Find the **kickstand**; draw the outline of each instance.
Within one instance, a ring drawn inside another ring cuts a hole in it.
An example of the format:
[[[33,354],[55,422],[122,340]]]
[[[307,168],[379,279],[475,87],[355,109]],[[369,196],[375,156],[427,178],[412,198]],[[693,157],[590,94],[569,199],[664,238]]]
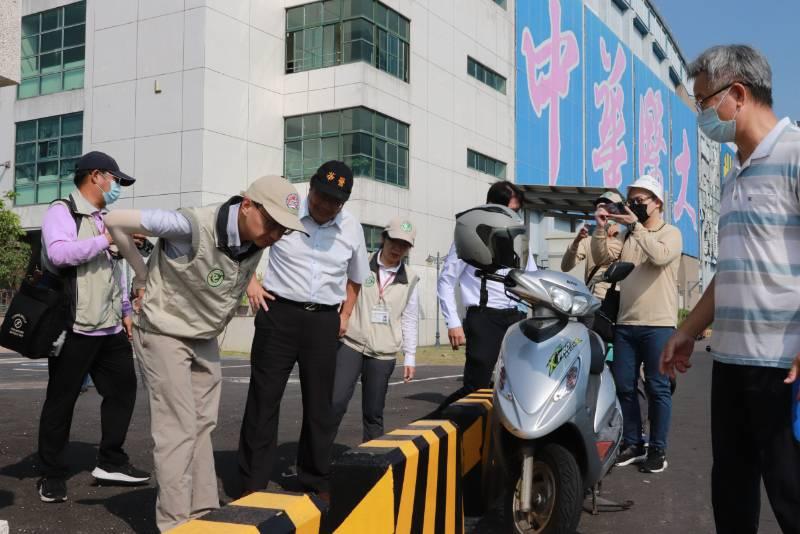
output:
[[[593,515],[598,515],[602,512],[610,512],[625,511],[631,508],[634,503],[631,499],[620,503],[600,497],[600,493],[602,484],[602,480],[594,486],[591,491],[591,508],[584,507],[585,510]]]

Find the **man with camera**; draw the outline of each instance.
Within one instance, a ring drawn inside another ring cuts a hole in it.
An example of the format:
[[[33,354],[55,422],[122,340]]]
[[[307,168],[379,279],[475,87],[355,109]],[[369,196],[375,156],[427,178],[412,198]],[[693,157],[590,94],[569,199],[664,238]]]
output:
[[[676,282],[682,247],[682,239],[679,229],[663,221],[664,195],[662,184],[653,176],[643,175],[628,188],[628,205],[614,205],[612,214],[607,207],[599,207],[595,214],[597,229],[592,237],[591,251],[598,264],[616,260],[607,231],[609,220],[628,226],[628,235],[619,254],[619,260],[633,263],[636,267],[620,285],[620,302],[614,338],[614,359],[612,370],[624,418],[623,445],[616,464],[620,466],[641,462],[640,472],[659,473],[667,468],[666,449],[671,413],[671,386],[669,377],[659,371],[659,355],[676,326],[678,305]],[[645,383],[649,406],[650,428],[649,448],[645,449],[642,433],[642,421],[637,398],[637,386],[642,363],[645,371]]]
[[[591,252],[590,243],[587,239],[591,233],[588,225],[584,225],[579,231],[577,235],[567,248],[562,258],[561,267],[561,272],[569,272],[579,263],[585,261],[584,280],[586,284],[598,298],[603,299],[610,285],[609,283],[603,281],[603,275],[609,266],[619,255],[622,245],[619,239],[619,226],[615,224],[609,224],[606,231],[611,259],[603,263],[597,262]],[[617,192],[607,191],[598,197],[594,203],[596,208],[602,207],[611,213],[619,213],[619,206],[622,202],[622,198]]]

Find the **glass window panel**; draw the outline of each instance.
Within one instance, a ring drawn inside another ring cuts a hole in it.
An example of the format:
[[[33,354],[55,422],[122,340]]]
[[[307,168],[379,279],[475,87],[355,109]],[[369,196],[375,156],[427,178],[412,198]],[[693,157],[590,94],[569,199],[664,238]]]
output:
[[[82,128],[83,124],[82,119],[82,113],[75,113],[77,114],[66,115],[62,117],[61,126],[61,136],[80,134],[82,133]]]
[[[468,60],[468,73],[469,75],[474,77],[477,75],[476,70],[476,64],[470,57]]]
[[[394,164],[387,163],[387,174],[386,179],[387,183],[396,184],[398,183],[398,179],[397,166]]]
[[[45,203],[49,203],[59,198],[59,183],[54,183],[40,184],[37,188],[37,203],[41,204]]]
[[[375,135],[379,135],[380,136],[385,137],[386,128],[386,124],[387,120],[385,116],[376,113],[374,117],[374,131]]]
[[[397,184],[401,186],[407,186],[408,180],[408,174],[407,167],[398,167],[398,173]]]
[[[372,156],[372,141],[373,139],[369,134],[360,133],[356,135],[356,146],[358,153]]]
[[[304,169],[313,168],[312,170],[316,170],[320,163],[321,151],[321,146],[320,139],[303,140],[303,165]]]
[[[82,24],[64,29],[63,46],[66,47],[81,45],[85,43],[85,25]]]
[[[370,18],[373,16],[372,10],[373,4],[373,0],[344,0],[343,7],[343,17],[351,17],[364,16]]]
[[[400,147],[398,149],[398,165],[402,167],[408,167],[408,149]]]
[[[348,109],[342,110],[341,117],[341,131],[346,132],[353,130],[353,115],[354,111],[353,107]]]
[[[17,123],[16,128],[16,143],[21,143],[36,140],[37,136],[36,130],[37,126],[37,121],[33,120],[34,121],[28,121]]]
[[[80,137],[70,137],[68,138],[62,138],[61,143],[61,151],[60,153],[62,158],[74,156],[81,156],[81,151],[82,141]]]
[[[363,108],[355,108],[353,114],[353,129],[360,130],[364,130],[368,132],[372,132],[372,122],[373,112],[367,109]]]
[[[304,68],[319,68],[322,64],[322,45],[323,31],[322,27],[304,30],[304,38],[303,43],[305,55],[304,56]]]
[[[47,52],[61,48],[62,44],[62,30],[57,30],[55,31],[41,34],[40,51],[43,53]]]
[[[286,45],[286,72],[289,73],[296,71],[295,58],[295,37],[297,32],[292,32],[287,34]]]
[[[400,17],[400,25],[399,32],[401,36],[406,40],[408,40],[410,36],[410,26],[409,21],[402,17]]]
[[[356,143],[355,134],[346,134],[341,137],[342,143],[342,155],[349,156],[357,152],[356,148]]]
[[[506,164],[502,163],[503,162],[498,162],[497,165],[497,177],[503,179],[505,179],[506,175]]]
[[[285,134],[287,139],[293,139],[298,138],[302,136],[302,117],[292,117],[285,120]]]
[[[295,33],[294,38],[294,50],[293,54],[294,60],[295,72],[306,69],[303,44],[305,31],[300,31]]]
[[[321,119],[321,133],[326,134],[331,134],[339,132],[339,112],[330,112],[322,114]]]
[[[14,201],[15,205],[19,206],[24,205],[31,205],[35,203],[35,189],[32,187],[16,187],[15,190],[16,195]]]
[[[385,160],[386,156],[386,141],[375,140],[374,145],[375,146],[374,157],[379,160]]]
[[[40,65],[42,74],[45,74],[62,71],[61,56],[61,51],[58,51],[40,55]]]
[[[386,159],[387,163],[396,165],[398,160],[398,148],[395,144],[388,143],[386,147]]]
[[[399,18],[397,12],[392,10],[388,10],[387,25],[389,30],[396,33],[399,33]]]
[[[321,159],[321,163],[332,160],[339,160],[339,136],[335,137],[323,138],[321,141],[322,146],[321,149],[322,151],[320,161]]]
[[[58,158],[59,154],[59,140],[50,140],[48,141],[40,141],[38,145],[38,156],[39,160],[50,159]]]
[[[408,145],[408,126],[398,123],[398,141],[404,145]]]
[[[37,147],[36,143],[27,143],[25,144],[17,144],[15,148],[15,160],[17,164],[30,163],[35,163],[36,159],[36,151]]]
[[[60,185],[60,198],[64,198],[71,194],[76,188],[74,183],[70,177],[70,181],[62,181]]]
[[[15,184],[26,184],[33,183],[35,178],[35,164],[28,164],[26,165],[17,165],[15,169]]]
[[[22,17],[21,22],[21,31],[23,37],[27,37],[35,35],[39,33],[40,29],[39,25],[40,23],[40,16],[37,12],[37,14]]]
[[[365,176],[369,177],[373,175],[372,168],[372,158],[364,155],[356,155],[354,156],[349,156],[344,158],[344,162],[350,166],[353,171],[354,176]]]
[[[338,21],[340,17],[340,4],[339,0],[326,0],[323,5],[322,19],[324,23]]]
[[[39,119],[38,124],[38,139],[41,140],[55,138],[59,137],[60,129],[60,116]]]
[[[287,30],[292,30],[302,28],[304,24],[304,8],[301,6],[287,10]]]
[[[85,50],[84,46],[74,47],[63,51],[63,56],[64,68],[65,70],[84,66],[85,60]]]
[[[59,177],[59,165],[58,161],[50,161],[46,162],[40,162],[37,167],[38,169],[38,182],[42,182],[57,181]]]
[[[398,136],[398,125],[397,121],[391,119],[387,119],[386,126],[386,137],[393,140],[397,140]]]
[[[322,66],[330,66],[337,63],[336,30],[336,25],[328,25],[323,28],[322,59]]]
[[[41,31],[45,31],[52,30],[59,27],[63,25],[62,22],[62,14],[63,12],[61,8],[50,10],[42,13],[41,27]]]
[[[473,151],[469,150],[467,152],[467,166],[471,168],[475,168],[475,154]]]
[[[383,5],[377,2],[375,6],[374,17],[374,21],[381,26],[386,27],[387,25],[387,17],[388,9]]]
[[[37,54],[39,50],[38,43],[39,45],[39,38],[37,34],[36,36],[28,37],[23,38],[21,42],[21,57],[31,56]]]
[[[78,89],[83,87],[84,77],[84,69],[75,69],[77,70],[66,71],[64,74],[63,89],[66,90]]]
[[[60,165],[60,176],[62,181],[67,180],[72,180],[74,176],[75,165],[79,158],[75,158],[73,159],[62,159]],[[77,154],[81,154],[80,139],[79,142],[78,150]]]
[[[386,165],[385,161],[380,160],[376,159],[374,162],[375,169],[374,174],[374,178],[379,181],[386,181]]]
[[[387,72],[398,77],[400,77],[398,56],[396,55],[388,54]]]
[[[22,78],[27,78],[38,74],[38,56],[33,57],[21,59],[21,72]]]
[[[319,135],[320,131],[321,115],[319,114],[314,114],[302,117],[303,125],[303,136],[306,137],[314,135]]]
[[[290,179],[297,178],[302,178],[302,143],[299,141],[285,144],[285,167],[286,177]]]
[[[64,11],[64,24],[68,26],[71,25],[85,22],[85,2],[79,2],[77,3],[65,6]]]
[[[504,78],[500,78],[499,80],[498,87],[497,87],[499,91],[505,94],[506,92],[506,79]]]
[[[322,2],[315,2],[317,3],[308,4],[304,6],[305,12],[305,19],[304,26],[307,27],[316,26],[320,24],[322,19]]]

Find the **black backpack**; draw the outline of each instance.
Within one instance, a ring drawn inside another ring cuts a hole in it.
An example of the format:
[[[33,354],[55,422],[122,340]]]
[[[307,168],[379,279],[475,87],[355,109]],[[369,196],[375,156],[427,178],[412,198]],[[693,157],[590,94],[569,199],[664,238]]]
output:
[[[74,268],[58,273],[47,271],[28,274],[22,282],[8,309],[0,330],[0,345],[15,351],[28,358],[44,358],[57,355],[74,317],[74,306],[68,288],[71,270],[74,280]],[[72,198],[55,200],[64,204],[68,207],[78,230],[81,217],[76,212]]]

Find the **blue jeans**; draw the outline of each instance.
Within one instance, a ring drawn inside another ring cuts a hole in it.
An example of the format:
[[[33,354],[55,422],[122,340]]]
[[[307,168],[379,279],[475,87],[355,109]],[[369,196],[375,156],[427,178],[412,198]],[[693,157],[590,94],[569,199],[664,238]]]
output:
[[[611,366],[617,392],[623,414],[623,441],[625,446],[642,445],[642,423],[637,394],[637,384],[640,376],[639,369],[644,364],[650,426],[650,446],[666,450],[667,440],[671,416],[672,402],[669,377],[659,372],[659,362],[661,351],[674,331],[673,327],[630,326],[618,325],[615,332],[614,345],[614,360]]]

